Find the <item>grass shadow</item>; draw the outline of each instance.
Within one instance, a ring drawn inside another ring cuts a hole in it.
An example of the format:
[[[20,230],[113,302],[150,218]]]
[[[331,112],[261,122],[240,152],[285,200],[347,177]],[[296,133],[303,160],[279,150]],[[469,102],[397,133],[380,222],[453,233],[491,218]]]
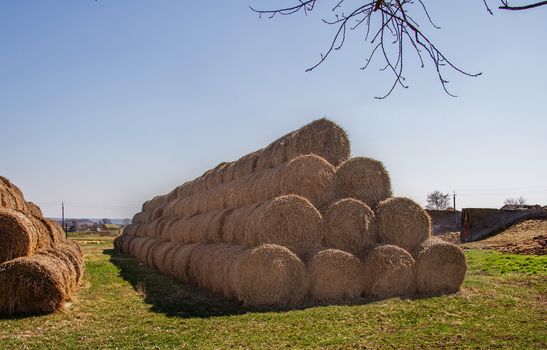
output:
[[[247,307],[234,300],[228,300],[210,291],[182,283],[175,279],[162,274],[156,270],[146,266],[135,258],[129,255],[121,253],[113,249],[108,249],[103,252],[110,257],[110,261],[118,268],[120,277],[131,283],[134,289],[142,295],[146,303],[152,305],[152,311],[175,317],[188,318],[204,318],[220,316],[240,315],[248,313],[280,312],[330,306],[346,306],[363,305],[378,302],[386,299],[361,298],[353,302],[333,303],[321,303],[306,301],[297,307],[289,308],[267,308]],[[443,295],[441,293],[436,295],[421,295],[401,296],[400,299],[415,300]]]
[[[253,308],[243,306],[240,302],[225,299],[209,291],[185,284],[173,278],[162,274],[156,270],[146,266],[133,257],[119,252],[113,249],[106,249],[103,253],[110,256],[110,261],[118,268],[120,277],[129,282],[135,290],[142,295],[146,303],[152,305],[151,310],[168,316],[186,318],[204,318],[220,316],[239,315],[252,312],[288,311],[271,308]]]

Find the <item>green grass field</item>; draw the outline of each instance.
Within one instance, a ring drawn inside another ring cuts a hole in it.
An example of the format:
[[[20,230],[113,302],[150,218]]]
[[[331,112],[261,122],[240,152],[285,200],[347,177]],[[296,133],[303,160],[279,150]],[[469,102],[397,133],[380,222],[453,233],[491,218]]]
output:
[[[547,349],[547,257],[511,255],[489,251],[471,250],[466,252],[469,269],[462,291],[456,295],[414,300],[393,299],[352,305],[313,307],[297,310],[283,311],[246,309],[235,303],[223,300],[201,290],[183,285],[139,264],[133,258],[112,251],[112,237],[84,236],[71,237],[81,242],[86,255],[87,268],[85,282],[72,304],[63,312],[46,316],[15,319],[0,319],[0,349],[55,349],[74,348],[97,349],[164,349],[195,348],[206,349],[251,348],[255,349],[288,348],[377,349],[472,348]]]

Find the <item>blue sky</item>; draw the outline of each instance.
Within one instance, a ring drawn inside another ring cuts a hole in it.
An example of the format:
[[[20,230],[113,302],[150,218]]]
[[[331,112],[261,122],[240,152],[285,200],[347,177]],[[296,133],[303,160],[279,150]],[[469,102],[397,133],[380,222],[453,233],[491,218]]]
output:
[[[490,17],[480,1],[446,1],[429,4],[431,14],[442,27],[441,31],[422,25],[450,59],[470,72],[484,72],[480,78],[468,78],[448,71],[450,89],[460,97],[452,98],[443,93],[429,61],[423,70],[408,56],[406,76],[410,89],[398,89],[385,101],[372,98],[387,90],[392,78],[379,70],[380,60],[365,71],[358,70],[370,47],[361,40],[362,33],[352,33],[345,47],[312,73],[304,73],[326,47],[335,28],[322,24],[320,18],[329,13],[320,6],[312,15],[260,19],[247,8],[249,4],[266,7],[279,3],[272,0],[219,2],[145,1],[132,0],[104,1],[21,0],[0,2],[0,172],[22,188],[27,199],[39,203],[47,216],[60,216],[60,202],[65,200],[68,217],[130,217],[144,200],[165,192],[225,160],[233,160],[314,119],[327,115],[347,130],[352,142],[352,154],[382,159],[391,174],[395,193],[424,203],[427,192],[437,189],[459,192],[458,207],[499,207],[505,198],[523,195],[531,203],[547,204],[547,116],[545,110],[547,72],[544,68],[547,8],[517,12],[497,12]]]

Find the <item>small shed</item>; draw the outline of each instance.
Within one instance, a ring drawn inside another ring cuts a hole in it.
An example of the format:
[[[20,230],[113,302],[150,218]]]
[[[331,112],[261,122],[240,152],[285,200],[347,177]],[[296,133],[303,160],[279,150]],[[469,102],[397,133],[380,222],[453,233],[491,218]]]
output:
[[[107,233],[117,235],[121,233],[121,229],[120,225],[114,224],[101,224],[100,227],[100,232],[105,233]]]

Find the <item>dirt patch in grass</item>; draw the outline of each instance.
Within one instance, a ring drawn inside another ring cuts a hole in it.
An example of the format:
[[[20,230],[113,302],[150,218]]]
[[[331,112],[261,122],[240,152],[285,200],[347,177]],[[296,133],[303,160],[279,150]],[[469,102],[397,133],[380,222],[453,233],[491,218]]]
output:
[[[522,254],[543,255],[547,255],[547,220],[527,220],[516,224],[504,231],[496,235],[480,241],[467,243],[463,247],[478,249],[492,249],[510,253]]]

